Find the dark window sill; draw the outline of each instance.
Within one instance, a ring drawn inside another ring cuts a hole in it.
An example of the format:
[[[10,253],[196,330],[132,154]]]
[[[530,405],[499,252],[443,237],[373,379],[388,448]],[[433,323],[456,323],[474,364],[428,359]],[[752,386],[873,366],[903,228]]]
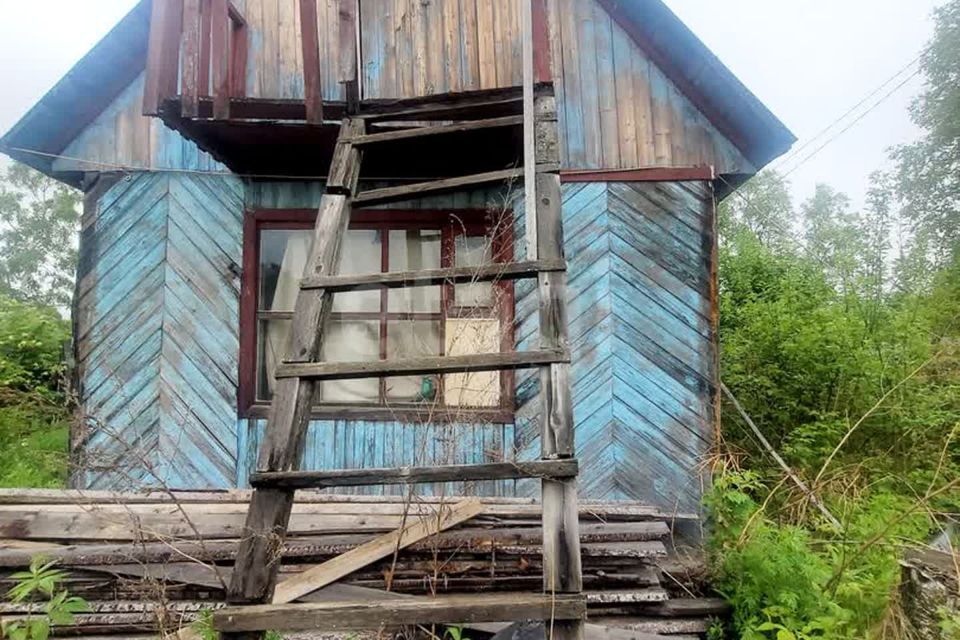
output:
[[[442,407],[429,409],[410,406],[387,407],[354,405],[326,405],[314,407],[311,413],[311,420],[360,420],[384,422],[425,423],[509,424],[515,421],[514,411],[502,408],[450,408]],[[241,418],[264,419],[268,417],[270,406],[264,403],[258,403],[239,413]]]

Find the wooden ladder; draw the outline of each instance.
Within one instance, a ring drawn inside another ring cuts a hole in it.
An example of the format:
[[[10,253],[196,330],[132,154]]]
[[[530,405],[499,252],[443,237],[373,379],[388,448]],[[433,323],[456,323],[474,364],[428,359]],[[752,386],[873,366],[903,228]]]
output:
[[[582,639],[586,606],[582,586],[577,499],[566,316],[566,278],[563,246],[556,105],[549,82],[534,91],[530,56],[526,56],[523,115],[487,115],[504,106],[502,96],[457,103],[458,123],[431,125],[393,131],[368,132],[369,122],[413,116],[419,123],[450,118],[449,98],[426,99],[348,116],[342,123],[316,221],[311,248],[296,301],[287,357],[276,369],[277,381],[257,470],[249,479],[254,489],[228,594],[232,606],[214,613],[214,625],[226,639],[261,638],[265,629],[330,631],[377,628],[382,625],[453,624],[543,619],[552,640]],[[342,602],[271,604],[296,489],[540,477],[542,486],[544,592],[448,596],[410,602]],[[539,367],[540,380],[542,453],[540,461],[329,471],[299,471],[315,391],[320,380],[490,371]],[[336,292],[500,280],[534,278],[538,281],[540,346],[531,351],[362,362],[319,362]],[[525,176],[527,260],[492,266],[349,275],[335,275],[352,205],[406,200],[420,195],[512,180]],[[357,192],[362,150],[399,140],[522,124],[524,128],[524,167]]]

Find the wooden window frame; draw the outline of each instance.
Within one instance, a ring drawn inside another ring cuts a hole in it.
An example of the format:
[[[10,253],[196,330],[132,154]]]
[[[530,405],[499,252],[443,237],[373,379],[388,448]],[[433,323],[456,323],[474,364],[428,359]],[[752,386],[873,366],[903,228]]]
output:
[[[239,336],[238,410],[240,418],[265,418],[269,411],[269,403],[256,400],[260,232],[269,229],[313,229],[317,209],[250,209],[244,214]],[[513,371],[501,371],[500,406],[479,408],[437,406],[428,411],[412,405],[394,407],[353,404],[315,406],[310,414],[313,419],[342,419],[421,422],[429,414],[430,422],[511,423],[515,418],[515,376]],[[442,232],[441,245],[441,265],[450,266],[456,236],[463,232],[469,235],[489,235],[491,227],[491,210],[462,208],[405,210],[389,209],[354,210],[351,216],[351,228],[391,228],[395,229],[440,228]],[[494,283],[499,292],[491,317],[499,317],[501,329],[501,351],[515,350],[514,314],[515,310],[515,295],[512,281]],[[511,211],[497,212],[501,219],[492,240],[494,261],[507,263],[513,259],[513,224]],[[437,315],[443,318],[460,317],[463,309],[454,306],[453,284],[441,285],[441,311]],[[367,314],[381,316],[381,358],[384,345],[383,324],[390,314],[381,301],[381,311]],[[441,353],[444,348],[444,339],[441,333]],[[381,269],[389,268],[383,258]]]

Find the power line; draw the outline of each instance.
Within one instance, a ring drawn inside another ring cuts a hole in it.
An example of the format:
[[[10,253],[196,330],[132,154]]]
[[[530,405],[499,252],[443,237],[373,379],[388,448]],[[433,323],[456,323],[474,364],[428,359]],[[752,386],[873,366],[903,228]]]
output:
[[[833,142],[849,130],[898,91],[922,71],[918,68],[896,85],[857,117],[849,123],[842,129],[830,137],[786,172],[782,172],[781,175],[786,178],[815,156],[827,146]]]
[[[872,90],[854,105],[841,115],[836,118],[825,127],[797,148],[792,150],[786,155],[776,160],[776,164],[783,165],[811,145],[867,102],[919,61],[927,50],[925,49],[918,55]]]

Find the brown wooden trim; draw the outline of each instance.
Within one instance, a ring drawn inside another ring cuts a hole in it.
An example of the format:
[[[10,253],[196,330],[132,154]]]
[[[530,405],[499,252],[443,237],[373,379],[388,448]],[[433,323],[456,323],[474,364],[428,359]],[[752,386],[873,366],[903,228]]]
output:
[[[176,95],[179,71],[179,61],[182,21],[183,0],[159,0],[152,3],[143,105],[143,114],[153,116],[159,115],[161,105],[165,99]]]
[[[245,416],[254,404],[256,395],[257,345],[257,286],[258,266],[257,262],[259,253],[257,219],[254,213],[249,211],[244,214],[242,244],[242,267],[239,324],[239,332],[238,411],[241,416]]]
[[[202,0],[184,0],[183,17],[183,52],[181,66],[181,111],[184,117],[196,117],[199,110],[199,82],[203,33],[201,27],[201,8]]]
[[[246,21],[241,18],[238,20],[234,18],[233,12],[231,12],[232,27],[230,31],[230,98],[244,97],[246,93],[247,67],[247,62],[249,42],[249,32]]]
[[[712,165],[701,167],[659,167],[628,169],[568,169],[560,171],[561,182],[565,183],[584,182],[665,182],[688,181],[712,181],[716,177]]]
[[[526,0],[532,2],[532,29],[533,51],[534,82],[538,84],[553,82],[551,51],[547,10],[545,0]]]
[[[211,48],[212,22],[212,8],[211,4],[212,0],[201,0],[201,13],[200,66],[198,79],[199,95],[208,97],[211,95],[210,80]]]
[[[228,6],[228,0],[212,0],[212,30],[211,37],[213,113],[213,119],[228,119],[230,115],[230,64],[229,41],[230,26]]]
[[[304,87],[304,98],[306,105],[306,119],[308,124],[321,124],[323,120],[323,106],[317,18],[317,0],[299,0],[299,5],[301,32]]]

